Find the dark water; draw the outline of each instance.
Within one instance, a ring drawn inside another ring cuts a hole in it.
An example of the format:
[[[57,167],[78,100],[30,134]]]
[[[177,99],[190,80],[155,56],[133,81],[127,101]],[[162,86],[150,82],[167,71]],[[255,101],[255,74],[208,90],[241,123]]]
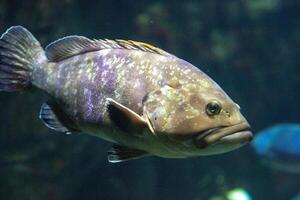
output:
[[[94,38],[117,38],[144,41],[162,48],[194,64],[218,82],[225,91],[242,107],[242,111],[255,131],[279,122],[300,122],[299,90],[300,82],[300,2],[295,0],[236,0],[220,1],[216,0],[156,1],[134,0],[86,1],[72,0],[34,1],[0,0],[0,33],[13,25],[24,25],[39,39],[43,46],[63,36],[76,34]],[[230,189],[243,188],[256,200],[289,200],[300,192],[300,175],[277,171],[263,166],[249,145],[227,154],[208,157],[202,157],[180,160],[163,159],[154,157],[117,164],[107,163],[106,153],[111,144],[87,135],[67,135],[57,134],[47,129],[38,118],[38,113],[44,98],[37,92],[21,94],[0,93],[0,199],[60,200],[91,199],[123,199],[127,200],[140,199],[160,199],[223,200]]]

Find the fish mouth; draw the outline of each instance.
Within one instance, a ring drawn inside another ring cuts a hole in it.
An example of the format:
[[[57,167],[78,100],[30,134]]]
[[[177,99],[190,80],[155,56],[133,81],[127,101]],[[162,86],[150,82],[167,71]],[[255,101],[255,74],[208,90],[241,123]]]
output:
[[[253,138],[253,134],[252,134],[250,125],[246,122],[244,122],[231,126],[225,126],[217,127],[205,130],[205,131],[200,132],[194,140],[195,144],[198,148],[204,148],[211,144],[223,143],[242,144],[250,142]]]

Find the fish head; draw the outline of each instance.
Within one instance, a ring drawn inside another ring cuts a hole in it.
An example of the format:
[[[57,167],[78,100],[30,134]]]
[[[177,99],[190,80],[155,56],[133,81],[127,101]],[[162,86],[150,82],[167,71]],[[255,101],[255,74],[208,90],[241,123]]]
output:
[[[143,103],[144,107],[144,115],[149,126],[153,133],[159,136],[165,136],[185,149],[192,154],[199,154],[208,155],[222,153],[235,149],[252,140],[252,134],[250,130],[250,126],[247,121],[240,112],[240,107],[235,103],[226,94],[218,85],[208,78],[206,84],[198,84],[194,83],[178,85],[165,85],[159,89],[148,94]]]

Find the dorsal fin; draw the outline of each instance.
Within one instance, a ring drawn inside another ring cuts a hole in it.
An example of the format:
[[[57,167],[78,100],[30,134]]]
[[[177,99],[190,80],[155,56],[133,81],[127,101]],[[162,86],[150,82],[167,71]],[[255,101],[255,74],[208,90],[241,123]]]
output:
[[[170,56],[171,54],[159,48],[158,48],[146,43],[129,40],[121,40],[117,39],[119,40],[105,40],[105,41],[117,43],[117,44],[126,49],[129,49],[142,50],[142,51],[154,53],[166,56]]]
[[[100,50],[95,46],[93,46],[93,41],[85,37],[81,36],[68,36],[55,41],[49,44],[45,49],[46,55],[49,61],[56,62],[60,61],[65,59],[82,53],[87,53],[85,52]]]
[[[57,62],[79,54],[95,51],[107,49],[120,49],[139,50],[158,54],[167,56],[172,55],[158,48],[146,43],[139,42],[128,40],[111,40],[107,39],[101,40],[92,40],[88,38],[81,36],[69,36],[60,39],[49,44],[46,48],[46,55],[49,61],[53,62]]]

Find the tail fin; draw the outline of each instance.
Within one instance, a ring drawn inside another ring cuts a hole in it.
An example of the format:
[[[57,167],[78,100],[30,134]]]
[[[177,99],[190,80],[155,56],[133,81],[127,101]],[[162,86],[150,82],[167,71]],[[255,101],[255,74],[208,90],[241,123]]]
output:
[[[6,31],[0,38],[0,91],[14,92],[15,91],[19,92],[24,91],[30,87],[31,83],[31,77],[32,72],[36,66],[46,61],[46,58],[43,50],[40,44],[32,34],[28,30],[21,26],[13,26]]]

